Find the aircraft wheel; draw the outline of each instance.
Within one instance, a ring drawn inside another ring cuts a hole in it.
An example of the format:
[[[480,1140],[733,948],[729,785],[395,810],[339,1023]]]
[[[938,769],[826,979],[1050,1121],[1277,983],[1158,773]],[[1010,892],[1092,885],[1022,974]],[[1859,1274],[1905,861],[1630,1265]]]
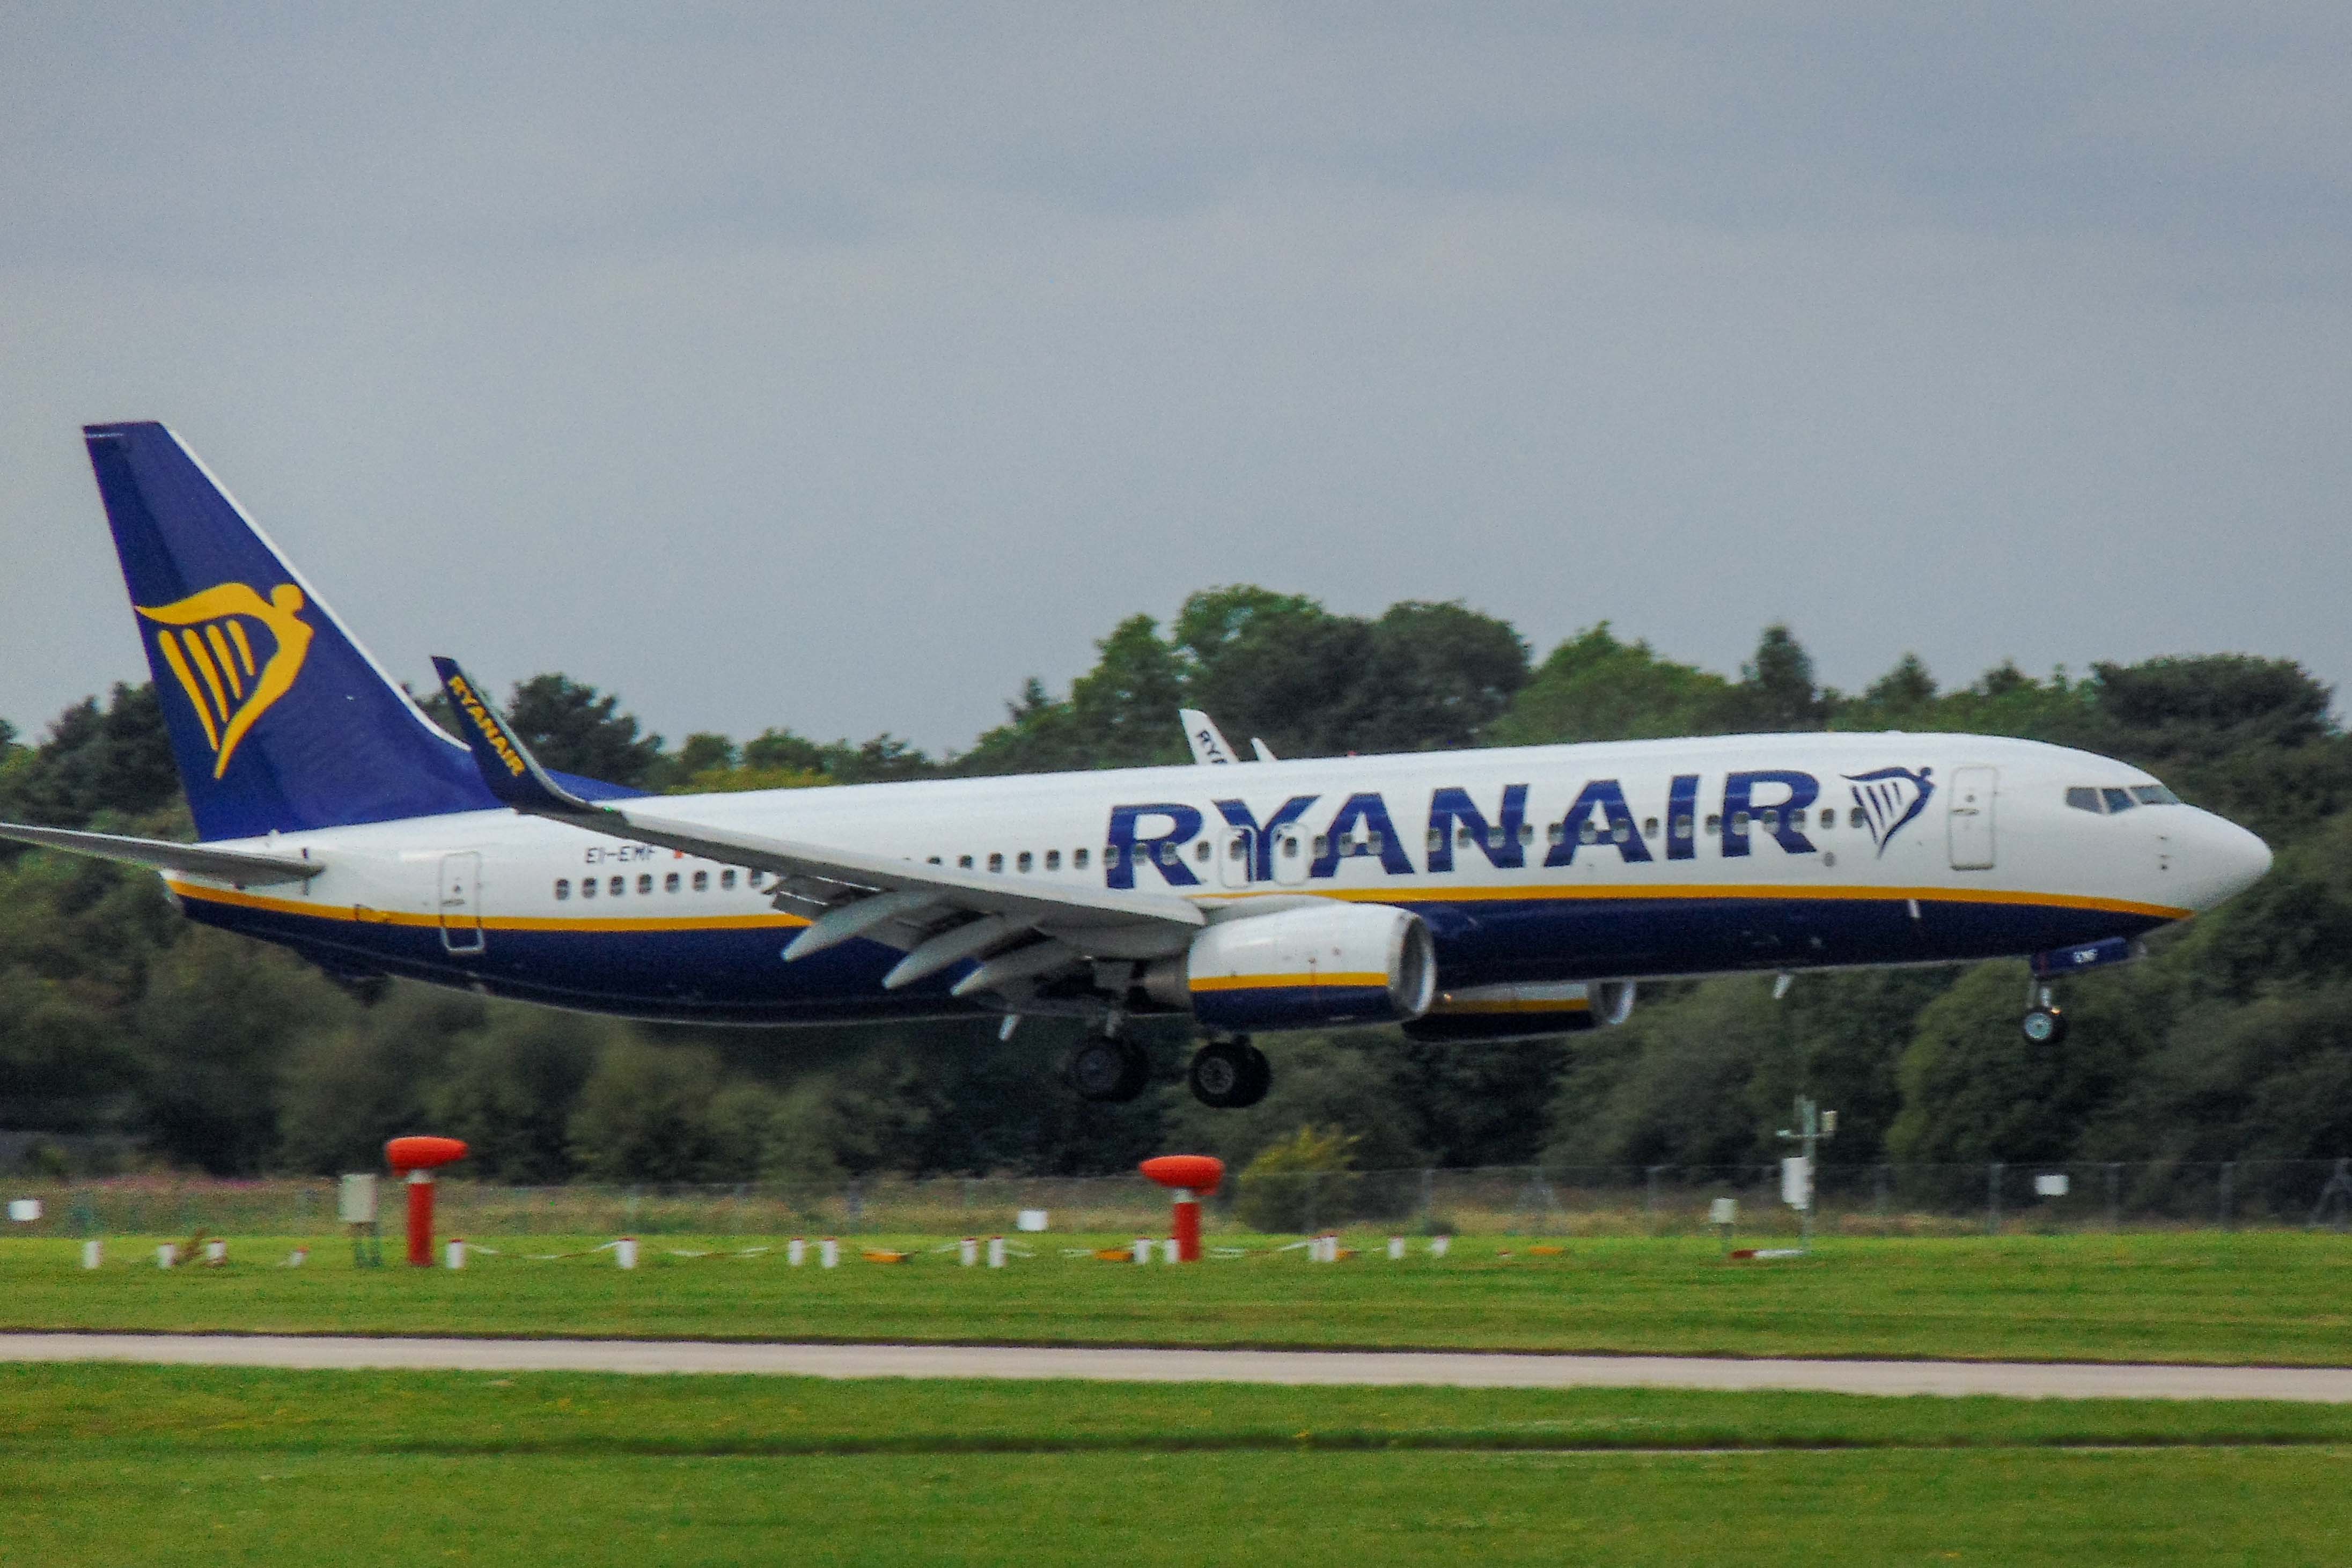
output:
[[[1188,1074],[1192,1092],[1202,1104],[1220,1109],[1241,1109],[1261,1102],[1270,1087],[1271,1067],[1263,1052],[1244,1040],[1205,1043],[1195,1054]]]
[[[1097,1038],[1088,1039],[1073,1053],[1065,1070],[1066,1081],[1081,1100],[1092,1103],[1119,1103],[1132,1101],[1144,1090],[1150,1080],[1150,1060],[1144,1049],[1134,1040]]]
[[[2054,1045],[2065,1038],[2067,1028],[2066,1019],[2063,1010],[2053,1006],[2033,1008],[2026,1012],[2021,1023],[2021,1031],[2028,1041],[2037,1045]]]

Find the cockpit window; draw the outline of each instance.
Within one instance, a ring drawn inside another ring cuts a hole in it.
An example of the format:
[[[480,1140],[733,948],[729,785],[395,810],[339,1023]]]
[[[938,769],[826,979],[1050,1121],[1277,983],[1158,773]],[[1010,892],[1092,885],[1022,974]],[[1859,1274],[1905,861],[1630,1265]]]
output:
[[[2110,815],[2132,809],[2137,803],[2127,790],[2118,788],[2104,788],[2101,793]]]
[[[2095,813],[2104,813],[2097,789],[2087,787],[2069,787],[2065,792],[2065,802],[2068,807]]]
[[[2146,805],[2162,805],[2181,804],[2179,798],[2164,786],[2152,784],[2131,787],[2130,794],[2139,802]]]

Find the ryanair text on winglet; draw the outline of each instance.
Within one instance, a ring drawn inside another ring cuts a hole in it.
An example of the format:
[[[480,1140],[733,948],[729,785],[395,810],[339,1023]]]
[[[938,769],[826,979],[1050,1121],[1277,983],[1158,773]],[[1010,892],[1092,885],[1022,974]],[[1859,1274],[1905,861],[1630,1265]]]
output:
[[[464,709],[479,732],[514,777],[522,777],[526,771],[525,764],[488,708],[462,675],[452,675],[447,684],[451,694]]]

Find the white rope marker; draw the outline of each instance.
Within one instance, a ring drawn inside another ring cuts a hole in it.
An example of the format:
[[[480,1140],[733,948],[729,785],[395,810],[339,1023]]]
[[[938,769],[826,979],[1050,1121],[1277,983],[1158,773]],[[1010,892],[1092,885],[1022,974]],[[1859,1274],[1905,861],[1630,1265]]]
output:
[[[178,1247],[173,1243],[163,1243],[157,1246],[156,1256],[157,1266],[161,1269],[172,1269],[178,1260]]]
[[[624,1270],[635,1270],[638,1260],[638,1244],[635,1238],[624,1237],[616,1240],[614,1247],[617,1267]]]
[[[959,1264],[964,1267],[974,1267],[979,1261],[979,1244],[976,1238],[967,1237],[958,1246]]]
[[[804,1263],[806,1251],[806,1243],[803,1238],[794,1237],[787,1243],[786,1259],[789,1266],[799,1267]]]
[[[81,1267],[86,1270],[98,1270],[103,1265],[103,1245],[100,1240],[86,1240],[81,1247]]]
[[[821,1268],[833,1269],[839,1265],[839,1246],[836,1239],[829,1237],[821,1240],[819,1251]]]
[[[1150,1260],[1154,1243],[1151,1238],[1138,1236],[1132,1244],[1132,1254],[1133,1261],[1138,1264],[1148,1264]]]
[[[986,1252],[986,1266],[992,1269],[1000,1269],[1006,1266],[1006,1245],[1003,1236],[993,1236],[988,1239]]]
[[[467,1246],[462,1238],[453,1238],[445,1245],[445,1265],[448,1270],[458,1270],[466,1268],[467,1255]]]

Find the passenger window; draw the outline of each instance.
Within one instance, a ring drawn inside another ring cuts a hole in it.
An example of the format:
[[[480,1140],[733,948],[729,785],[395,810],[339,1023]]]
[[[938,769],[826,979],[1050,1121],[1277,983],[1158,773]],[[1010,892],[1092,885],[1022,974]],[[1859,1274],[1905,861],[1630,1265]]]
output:
[[[1299,839],[1294,834],[1286,835],[1279,841],[1283,855],[1288,859],[1295,859],[1299,852]]]
[[[1089,858],[1089,850],[1082,847],[1073,851],[1073,864],[1075,869],[1083,870],[1087,868]]]
[[[730,889],[736,884],[737,873],[735,868],[725,868],[720,873],[719,884],[722,889]]]
[[[973,857],[970,854],[959,855],[957,863],[960,869],[971,870],[974,866]]]
[[[2070,787],[2065,791],[2065,804],[2070,808],[2097,814],[2104,812],[2097,789],[2087,787]]]
[[[938,865],[942,863],[941,856],[933,855],[927,858],[927,863]]]
[[[674,894],[681,890],[681,879],[679,873],[672,872],[667,873],[665,878],[665,892]]]
[[[1032,852],[1024,852],[1017,853],[1016,868],[1020,873],[1028,873],[1033,868],[1034,859]]]
[[[2137,804],[2126,790],[2116,788],[2105,788],[2100,791],[2110,814],[2131,809]]]
[[[1837,817],[1836,810],[1832,808],[1822,810],[1820,814],[1820,825],[1823,830],[1832,829],[1836,826]]]
[[[1195,861],[1205,863],[1211,858],[1212,846],[1209,841],[1202,840],[1195,846]]]
[[[1719,814],[1710,814],[1706,818],[1705,830],[1710,836],[1717,833],[1720,830],[1721,820]]]
[[[1643,826],[1643,833],[1645,838],[1654,839],[1659,835],[1659,820],[1654,816],[1644,820]]]
[[[571,897],[572,886],[569,878],[558,878],[554,883],[554,896],[558,901],[567,900]]]
[[[1690,839],[1693,833],[1693,818],[1687,815],[1675,818],[1673,831],[1674,836],[1682,839]]]
[[[1045,869],[1049,872],[1059,871],[1061,863],[1061,852],[1057,849],[1045,852]]]
[[[709,884],[709,873],[707,870],[697,870],[692,874],[691,882],[694,892],[707,891]]]
[[[1736,833],[1745,833],[1750,825],[1750,817],[1747,811],[1738,811],[1732,814],[1732,831]]]
[[[1622,844],[1627,842],[1631,834],[1631,821],[1620,821],[1613,825],[1611,831],[1611,838],[1614,842]]]
[[[649,873],[639,874],[636,890],[639,894],[650,894],[654,888],[654,876]]]
[[[1465,849],[1474,847],[1475,841],[1474,834],[1468,827],[1463,826],[1458,829],[1456,839],[1457,847]],[[1433,834],[1433,840],[1436,839],[1440,835]],[[1432,848],[1436,848],[1437,844],[1433,841]]]
[[[1588,818],[1580,826],[1578,832],[1579,842],[1589,845],[1598,841],[1598,834],[1594,823]]]
[[[1314,853],[1319,860],[1327,853],[1328,846],[1328,836],[1324,834],[1316,834],[1313,840]]]
[[[1866,824],[1866,817],[1864,809],[1858,806],[1851,809],[1849,815],[1849,826],[1855,829],[1864,828]]]
[[[1521,823],[1519,830],[1519,840],[1522,845],[1531,844],[1533,841],[1533,828],[1531,824]]]
[[[1003,873],[1004,858],[1002,852],[991,852],[988,858],[987,868],[990,873]]]
[[[1759,815],[1759,825],[1767,833],[1778,833],[1780,827],[1779,809],[1766,809]]]
[[[625,890],[625,877],[619,875],[614,875],[608,880],[607,892],[610,896],[622,896]]]
[[[1434,853],[1444,846],[1444,835],[1442,830],[1433,828],[1427,832],[1425,848],[1429,852]]]
[[[598,894],[598,882],[593,878],[583,878],[581,884],[581,896],[584,899],[593,899]]]

